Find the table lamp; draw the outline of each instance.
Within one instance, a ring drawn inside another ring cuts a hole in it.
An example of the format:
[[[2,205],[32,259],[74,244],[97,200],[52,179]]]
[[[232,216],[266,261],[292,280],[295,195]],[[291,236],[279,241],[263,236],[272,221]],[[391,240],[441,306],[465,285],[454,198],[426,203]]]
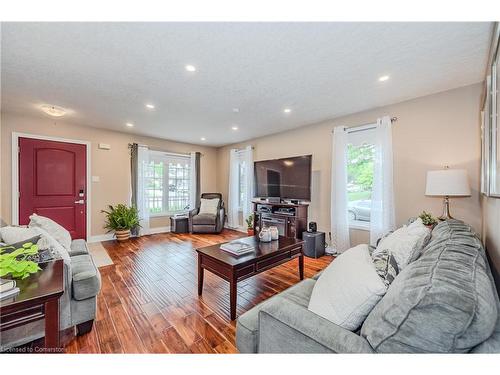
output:
[[[427,171],[426,190],[425,195],[430,196],[440,196],[444,197],[443,206],[443,214],[437,219],[442,220],[454,219],[450,214],[449,197],[463,197],[470,196],[471,192],[468,180],[467,170],[461,169],[450,169],[447,167],[442,170]]]

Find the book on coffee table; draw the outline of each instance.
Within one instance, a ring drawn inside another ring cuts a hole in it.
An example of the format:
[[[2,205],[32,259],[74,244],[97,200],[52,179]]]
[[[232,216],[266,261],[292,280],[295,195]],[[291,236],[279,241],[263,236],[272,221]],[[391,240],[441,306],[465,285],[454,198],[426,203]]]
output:
[[[241,255],[252,252],[256,249],[251,245],[242,241],[235,240],[237,241],[233,241],[220,245],[220,249],[234,255]]]

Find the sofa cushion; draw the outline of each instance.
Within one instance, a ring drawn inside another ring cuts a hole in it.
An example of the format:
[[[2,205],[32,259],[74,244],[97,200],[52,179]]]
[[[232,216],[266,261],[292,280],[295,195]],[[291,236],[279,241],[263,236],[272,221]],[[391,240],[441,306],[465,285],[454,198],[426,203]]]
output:
[[[403,270],[390,286],[387,293],[369,315],[363,325],[361,333],[377,352],[430,352],[435,353],[458,352],[466,352],[487,339],[492,335],[497,321],[498,313],[497,309],[498,299],[482,244],[470,227],[459,221],[451,220],[438,224],[433,231],[431,241],[425,248],[422,256]]]
[[[236,339],[238,348],[241,353],[255,353],[258,351],[259,311],[270,301],[277,297],[275,295],[269,299],[257,305],[239,317],[237,323]],[[279,294],[280,298],[284,298],[302,307],[307,309],[310,297],[316,281],[312,279],[307,279],[287,289]]]
[[[82,239],[75,239],[77,240],[73,240],[71,244],[71,248],[68,254],[72,257],[76,255],[78,255],[89,254],[88,249],[86,241]]]
[[[215,225],[216,223],[216,215],[212,214],[200,214],[193,216],[193,224],[198,225]]]
[[[90,255],[82,254],[84,255],[76,255],[71,258],[72,284],[72,297],[77,300],[82,300],[96,296],[100,290],[101,284],[101,279],[100,274],[93,262],[93,261]]]
[[[387,286],[377,273],[367,244],[362,244],[348,250],[337,257],[323,272],[315,284],[308,307],[310,311],[345,329],[353,331],[360,327],[366,317],[386,292]]]

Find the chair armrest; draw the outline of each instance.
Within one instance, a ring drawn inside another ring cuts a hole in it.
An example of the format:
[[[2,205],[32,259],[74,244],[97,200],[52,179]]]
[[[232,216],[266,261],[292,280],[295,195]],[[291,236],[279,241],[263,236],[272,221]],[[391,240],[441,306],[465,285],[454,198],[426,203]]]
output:
[[[280,296],[277,296],[264,305],[259,314],[259,352],[270,353],[320,353],[324,352],[345,353],[373,353],[373,349],[364,338],[329,321],[313,313],[306,308]]]
[[[193,231],[193,224],[192,220],[193,216],[196,216],[199,212],[199,207],[193,209],[188,212],[188,231],[191,232]]]

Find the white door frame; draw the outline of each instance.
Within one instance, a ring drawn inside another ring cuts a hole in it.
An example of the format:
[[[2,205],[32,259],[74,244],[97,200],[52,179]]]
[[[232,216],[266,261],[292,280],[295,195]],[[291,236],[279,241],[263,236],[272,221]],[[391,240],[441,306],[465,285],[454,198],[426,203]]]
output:
[[[81,144],[86,146],[86,227],[86,240],[90,239],[91,213],[91,142],[87,141],[70,139],[40,135],[15,132],[12,132],[12,191],[11,195],[12,203],[12,207],[11,220],[13,225],[19,225],[19,144],[19,138],[27,138],[41,140],[54,141],[66,143]]]

